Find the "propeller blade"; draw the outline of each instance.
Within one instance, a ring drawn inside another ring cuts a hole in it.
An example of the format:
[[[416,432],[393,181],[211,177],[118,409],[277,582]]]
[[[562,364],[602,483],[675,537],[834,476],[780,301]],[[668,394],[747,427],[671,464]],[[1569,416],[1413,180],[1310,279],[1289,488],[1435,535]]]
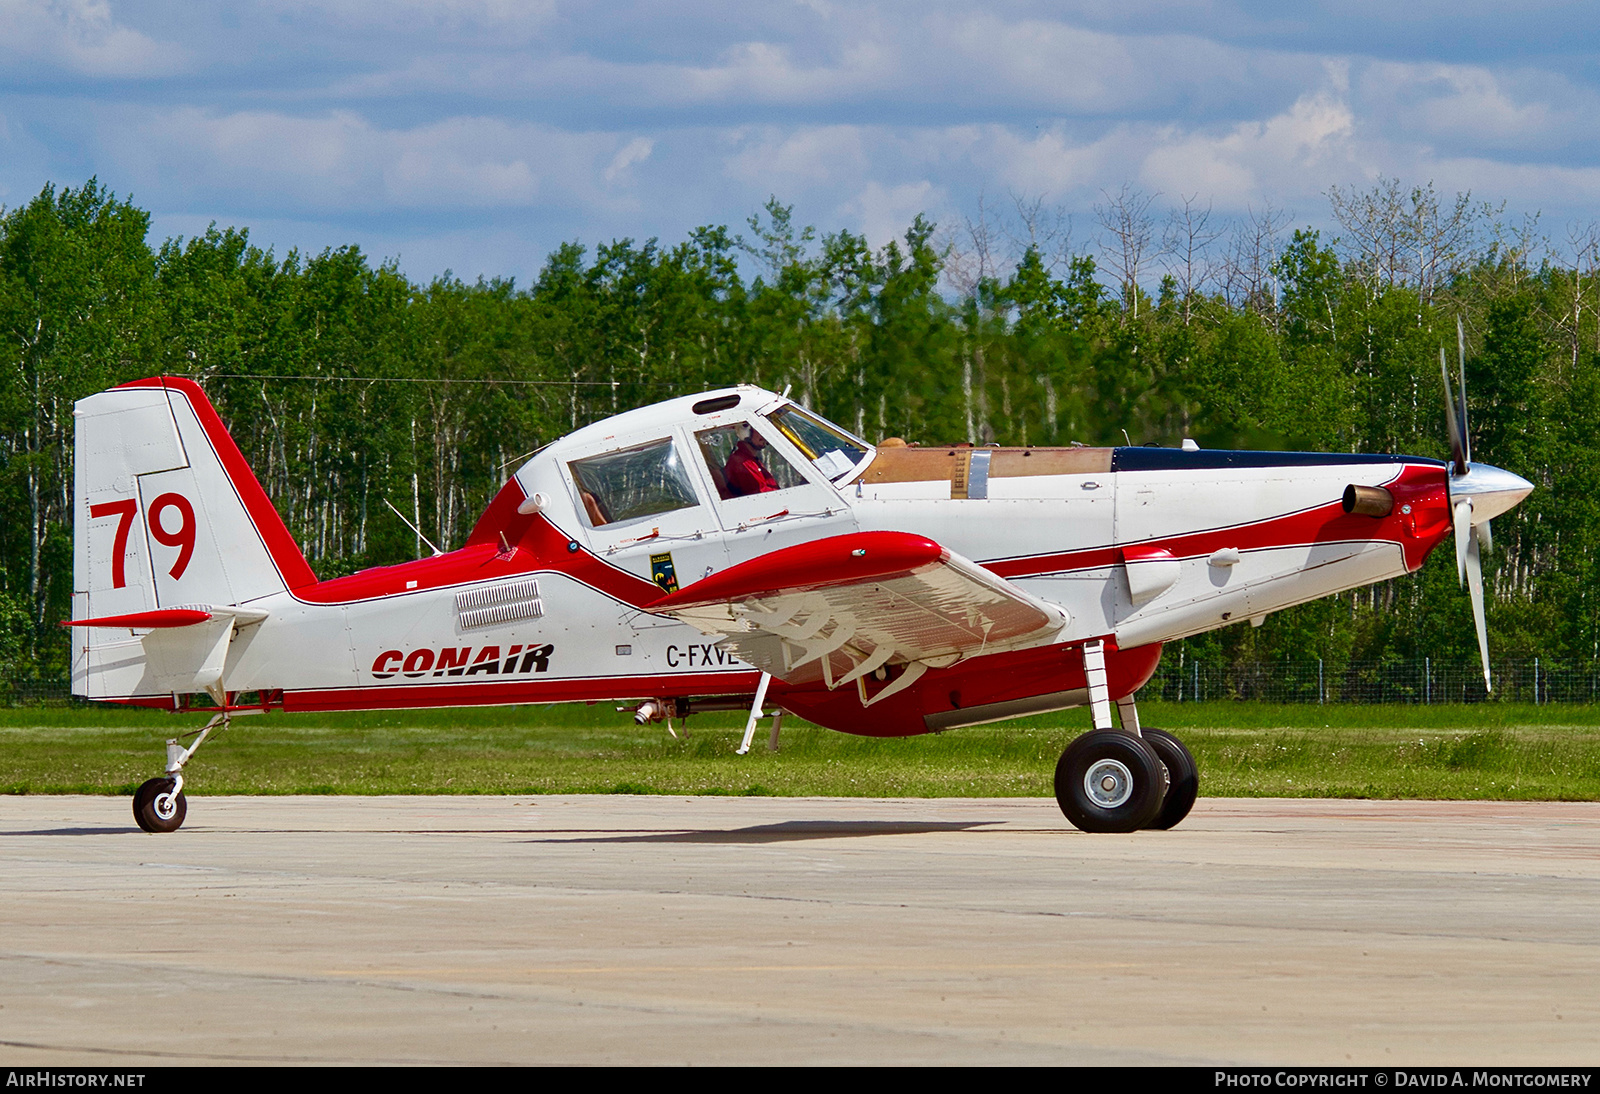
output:
[[[1511,473],[1486,465],[1472,465],[1466,399],[1464,323],[1457,315],[1458,387],[1453,391],[1445,347],[1440,345],[1440,361],[1452,462],[1447,491],[1451,501],[1458,579],[1468,585],[1486,692],[1492,692],[1482,570],[1482,553],[1492,550],[1491,518],[1517,505],[1533,488],[1532,484]],[[1479,503],[1475,525],[1475,497]]]
[[[1490,672],[1482,575],[1478,539],[1475,531],[1469,538],[1465,566],[1484,678],[1487,692],[1492,694],[1492,685]]]
[[[1458,313],[1457,322],[1458,346],[1459,384],[1458,391],[1460,428],[1462,436],[1462,442],[1466,463],[1470,463],[1472,455],[1471,450],[1467,408],[1464,356],[1465,352],[1464,330],[1461,318]]]
[[[1444,386],[1447,427],[1453,465],[1452,474],[1459,476],[1467,474],[1467,454],[1465,444],[1465,434],[1457,414],[1456,403],[1448,370],[1445,349],[1441,344],[1440,350],[1441,372]]]

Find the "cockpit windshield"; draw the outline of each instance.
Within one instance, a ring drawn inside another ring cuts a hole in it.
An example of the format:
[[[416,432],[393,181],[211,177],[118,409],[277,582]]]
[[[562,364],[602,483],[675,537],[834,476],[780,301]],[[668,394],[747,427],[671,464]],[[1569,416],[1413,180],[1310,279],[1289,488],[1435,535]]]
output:
[[[836,480],[850,472],[865,456],[869,447],[865,442],[823,419],[790,403],[770,416],[770,420],[830,480]]]

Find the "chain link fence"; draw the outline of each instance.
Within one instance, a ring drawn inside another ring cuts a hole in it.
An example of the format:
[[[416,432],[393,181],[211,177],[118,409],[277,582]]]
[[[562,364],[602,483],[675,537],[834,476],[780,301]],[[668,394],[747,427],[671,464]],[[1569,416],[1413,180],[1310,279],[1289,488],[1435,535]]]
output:
[[[1335,663],[1331,661],[1231,662],[1166,656],[1139,697],[1175,702],[1230,700],[1257,700],[1279,703],[1418,704],[1477,703],[1488,700],[1481,671],[1476,663],[1443,663],[1428,658],[1404,661]],[[1566,662],[1537,658],[1494,663],[1495,700],[1539,704],[1600,702],[1600,662]],[[0,681],[0,706],[52,706],[81,704],[71,694],[68,682]]]
[[[1282,703],[1418,704],[1479,703],[1489,699],[1478,663],[1446,663],[1427,658],[1403,661],[1338,663],[1320,660],[1272,662],[1228,662],[1166,657],[1140,695],[1175,702],[1245,699]],[[1494,700],[1537,704],[1600,702],[1600,662],[1564,662],[1537,658],[1493,663]]]
[[[58,682],[31,680],[0,680],[0,706],[53,706],[80,705],[84,702],[72,696],[69,683],[65,681]]]

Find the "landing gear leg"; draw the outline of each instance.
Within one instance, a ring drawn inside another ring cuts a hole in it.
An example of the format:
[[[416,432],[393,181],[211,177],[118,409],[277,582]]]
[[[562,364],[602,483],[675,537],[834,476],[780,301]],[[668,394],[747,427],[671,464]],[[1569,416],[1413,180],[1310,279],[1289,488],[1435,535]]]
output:
[[[1105,663],[1103,642],[1096,640],[1085,644],[1083,651],[1086,680],[1089,693],[1092,722],[1096,730],[1112,730],[1111,708]],[[1138,736],[1136,727],[1132,735]]]
[[[1123,728],[1113,729],[1103,644],[1097,640],[1084,646],[1084,663],[1094,729],[1073,741],[1061,755],[1055,774],[1055,796],[1065,816],[1079,829],[1089,832],[1131,832],[1150,825],[1160,812],[1167,789],[1167,772],[1152,745],[1141,736],[1136,708],[1130,698],[1116,703]]]
[[[1119,722],[1123,731],[1135,736],[1143,736],[1136,703],[1131,695],[1118,700],[1116,704]]]
[[[145,782],[136,791],[133,801],[134,819],[141,829],[151,833],[176,831],[184,822],[187,810],[182,769],[216,728],[228,726],[232,714],[258,714],[260,709],[217,713],[201,730],[196,731],[194,743],[185,748],[181,737],[167,740],[167,766],[165,775]]]

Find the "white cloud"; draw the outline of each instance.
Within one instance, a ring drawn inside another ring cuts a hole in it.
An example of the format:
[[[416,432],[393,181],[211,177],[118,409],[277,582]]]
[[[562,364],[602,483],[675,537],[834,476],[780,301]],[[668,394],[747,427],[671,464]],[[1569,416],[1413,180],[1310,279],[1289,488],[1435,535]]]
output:
[[[648,138],[638,137],[630,141],[617,152],[608,165],[602,172],[602,177],[606,183],[613,184],[627,177],[628,169],[635,164],[640,163],[649,158],[654,146],[654,141]]]
[[[1301,97],[1290,110],[1263,121],[1242,123],[1217,136],[1198,133],[1157,141],[1142,164],[1141,178],[1147,185],[1171,194],[1199,194],[1212,196],[1221,204],[1237,208],[1267,196],[1283,200],[1287,192],[1302,191],[1307,179],[1316,179],[1319,189],[1349,170],[1356,161],[1353,139],[1356,121],[1348,103],[1326,92]]]
[[[0,0],[0,57],[31,60],[92,77],[158,76],[178,71],[184,63],[184,51],[175,44],[159,42],[116,21],[108,0]]]
[[[1077,144],[1065,131],[1055,127],[1029,138],[1007,127],[992,127],[987,140],[995,176],[1009,188],[1020,193],[1039,195],[1063,195],[1082,190],[1092,191],[1098,180],[1105,177],[1108,164],[1128,157],[1118,155],[1117,145],[1128,135],[1121,129],[1102,139]]]
[[[1452,94],[1430,99],[1419,106],[1413,115],[1425,128],[1462,135],[1491,136],[1503,140],[1509,137],[1518,138],[1535,133],[1543,134],[1549,128],[1552,112],[1548,103],[1517,104],[1508,97],[1491,74],[1480,69],[1453,72],[1446,75]]]
[[[1037,198],[1087,211],[1104,190],[1130,181],[1173,202],[1191,194],[1225,209],[1241,210],[1268,200],[1281,204],[1308,201],[1319,206],[1327,185],[1378,173],[1387,147],[1359,139],[1357,119],[1347,99],[1329,90],[1308,93],[1284,110],[1262,120],[1217,127],[1122,122],[1106,126],[1058,124],[1033,132],[1001,124],[903,127],[879,126],[819,126],[738,131],[726,173],[762,194],[775,193],[783,200],[816,199],[845,192],[837,208],[880,243],[900,233],[918,211],[948,218],[969,213],[977,192]],[[953,203],[952,191],[965,195]]]
[[[880,247],[901,236],[919,213],[937,212],[946,202],[945,194],[930,181],[924,179],[889,187],[877,181],[870,181],[852,198],[843,205],[841,211],[856,221],[862,234],[873,247]]]
[[[482,95],[505,101],[535,96],[566,101],[579,96],[611,108],[692,111],[715,105],[757,115],[774,106],[832,109],[840,112],[829,121],[860,122],[859,106],[894,104],[904,114],[982,108],[988,114],[1038,110],[1100,117],[1156,107],[1195,110],[1217,102],[1252,103],[1265,96],[1288,102],[1303,84],[1320,76],[1320,61],[1309,55],[1239,48],[1189,34],[1107,34],[1057,18],[1014,18],[952,6],[895,10],[864,5],[802,27],[740,24],[737,31],[760,29],[768,35],[720,43],[713,28],[702,50],[629,50],[604,43],[581,48],[401,53],[390,63],[336,83],[336,94],[358,96],[449,92]]]
[[[961,74],[955,80],[982,97],[1005,95],[1061,109],[1100,112],[1123,108],[1146,100],[1152,91],[1147,66],[1150,39],[1139,42],[1143,58],[1130,51],[1127,39],[1053,21],[1008,21],[988,12],[957,19],[936,19],[932,30],[941,51],[952,55],[948,71]]]
[[[829,63],[799,65],[784,45],[756,40],[727,46],[711,64],[684,64],[652,60],[619,60],[589,53],[432,55],[408,60],[403,64],[339,82],[336,92],[364,96],[399,93],[464,91],[503,100],[550,96],[563,100],[582,95],[602,103],[680,109],[716,104],[814,104],[847,101],[901,87],[898,59],[881,44],[868,40],[849,44]]]
[[[1507,199],[1507,215],[1554,213],[1544,223],[1545,228],[1558,236],[1563,220],[1592,221],[1600,204],[1600,167],[1589,166],[1573,167],[1540,163],[1509,163],[1484,157],[1435,158],[1426,154],[1407,158],[1396,153],[1390,161],[1392,169],[1387,173],[1418,184],[1434,181],[1440,193],[1472,193],[1475,199]]]
[[[428,35],[436,40],[441,35],[453,39],[482,40],[500,47],[532,41],[557,17],[555,0],[260,0],[260,7],[267,12],[302,23],[323,23],[360,32],[381,31],[409,36]]]
[[[363,212],[386,209],[519,208],[539,204],[604,206],[611,200],[597,193],[596,181],[625,181],[627,168],[649,156],[652,141],[606,133],[572,133],[546,126],[464,116],[408,129],[385,129],[348,110],[307,118],[272,112],[215,113],[187,107],[141,117],[122,110],[107,118],[102,138],[119,160],[147,179],[193,191],[252,196],[279,204]]]
[[[1358,84],[1364,109],[1385,122],[1384,128],[1396,138],[1443,143],[1458,149],[1562,149],[1599,136],[1600,97],[1593,88],[1578,86],[1560,75],[1523,70],[1499,71],[1476,65],[1410,64],[1387,62],[1368,65]]]
[[[731,139],[738,149],[725,159],[726,171],[732,177],[772,193],[787,194],[838,183],[859,176],[869,162],[864,126],[837,125],[833,126],[810,126],[787,130],[772,126],[738,132]]]
[[[750,97],[769,102],[804,102],[835,97],[881,80],[881,65],[874,64],[858,65],[862,54],[871,55],[877,52],[872,43],[858,45],[855,58],[846,57],[841,65],[804,68],[794,64],[784,46],[756,41],[737,44],[724,52],[718,64],[698,67],[650,66],[650,82],[695,102],[724,101],[732,97]]]

